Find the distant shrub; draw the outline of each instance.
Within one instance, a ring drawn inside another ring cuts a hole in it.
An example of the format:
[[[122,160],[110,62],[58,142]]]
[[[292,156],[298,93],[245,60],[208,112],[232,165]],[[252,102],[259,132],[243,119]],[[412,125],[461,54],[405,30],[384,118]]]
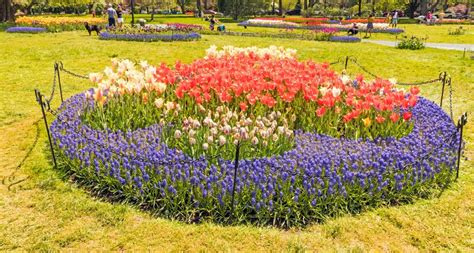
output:
[[[425,43],[423,42],[427,39],[425,38],[420,38],[415,36],[407,37],[409,36],[404,36],[401,41],[397,44],[397,48],[402,49],[419,50],[425,48]]]

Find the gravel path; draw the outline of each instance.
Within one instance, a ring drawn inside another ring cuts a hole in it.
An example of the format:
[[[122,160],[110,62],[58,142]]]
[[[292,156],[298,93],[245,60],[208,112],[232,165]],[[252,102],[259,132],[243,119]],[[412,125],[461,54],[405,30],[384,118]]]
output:
[[[426,48],[427,47],[440,49],[464,51],[465,49],[468,51],[474,51],[474,44],[461,44],[441,43],[425,43]],[[398,42],[394,41],[378,40],[365,40],[365,39],[361,42],[365,42],[378,44],[387,46],[391,46],[395,47]]]

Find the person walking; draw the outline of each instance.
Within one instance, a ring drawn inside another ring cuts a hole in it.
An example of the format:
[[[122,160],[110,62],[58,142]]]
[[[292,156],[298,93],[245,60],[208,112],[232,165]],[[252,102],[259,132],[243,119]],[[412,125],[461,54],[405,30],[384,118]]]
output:
[[[113,8],[112,3],[109,3],[109,7],[106,11],[108,16],[108,27],[115,27],[116,25],[115,17],[117,16],[117,13],[115,9]]]
[[[398,15],[398,11],[394,11],[394,13],[392,17],[392,27],[395,28],[397,27],[399,14]]]
[[[214,15],[211,15],[210,20],[209,18],[210,25],[209,27],[211,31],[214,31],[214,29],[216,22]]]
[[[385,21],[390,27],[391,25],[391,15],[389,11],[387,14],[386,12],[386,16]]]
[[[119,28],[121,28],[123,24],[124,20],[123,15],[123,9],[121,5],[119,5],[117,9],[117,24]]]
[[[374,19],[374,18],[372,14],[370,14],[368,18],[367,26],[366,29],[366,33],[365,37],[370,37],[371,37],[372,31],[374,28],[374,23],[373,25]],[[369,33],[369,36],[368,35]]]

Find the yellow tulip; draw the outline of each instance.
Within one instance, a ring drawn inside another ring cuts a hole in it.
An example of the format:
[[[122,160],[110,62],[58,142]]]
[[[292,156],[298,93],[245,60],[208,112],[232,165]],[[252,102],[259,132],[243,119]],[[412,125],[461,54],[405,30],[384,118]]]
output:
[[[369,127],[371,124],[371,119],[368,117],[362,120],[365,126],[365,127]]]

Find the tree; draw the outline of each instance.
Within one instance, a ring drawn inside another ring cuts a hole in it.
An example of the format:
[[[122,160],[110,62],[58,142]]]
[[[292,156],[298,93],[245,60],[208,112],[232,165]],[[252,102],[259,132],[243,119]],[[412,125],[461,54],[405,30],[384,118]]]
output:
[[[12,1],[10,0],[0,0],[0,22],[13,21],[14,19],[14,15],[12,5]]]
[[[362,14],[362,0],[358,0],[358,16],[361,16]]]
[[[283,16],[283,4],[282,0],[279,0],[279,15],[282,16]]]
[[[196,0],[196,6],[198,13],[198,17],[202,17],[202,11],[201,4],[201,0]]]

